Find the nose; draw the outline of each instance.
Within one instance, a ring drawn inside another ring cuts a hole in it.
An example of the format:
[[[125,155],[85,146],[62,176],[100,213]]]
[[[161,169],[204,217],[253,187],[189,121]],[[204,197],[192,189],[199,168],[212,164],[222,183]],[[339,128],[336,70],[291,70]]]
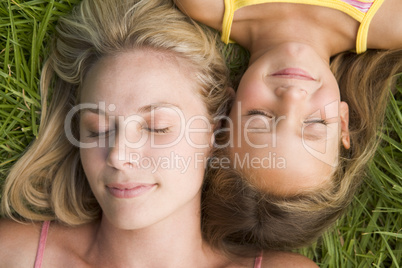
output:
[[[307,97],[307,91],[299,87],[295,86],[280,86],[275,89],[275,95],[277,96],[279,103],[278,108],[279,106],[279,111],[278,111],[280,115],[284,115],[288,117],[292,117],[294,115],[300,114],[301,111]]]
[[[303,105],[304,102],[307,97],[307,91],[299,87],[295,86],[280,86],[282,87],[277,87],[275,90],[275,94],[278,98],[281,104],[280,105],[284,111],[282,111],[286,113],[288,111],[292,110],[299,109],[301,105]]]
[[[307,91],[299,87],[295,86],[281,86],[277,88],[276,87],[275,92],[276,96],[282,99],[287,102],[298,102],[303,100],[307,95]]]
[[[134,143],[129,140],[126,136],[124,132],[120,132],[114,136],[109,138],[109,149],[107,158],[106,162],[109,166],[119,170],[125,170],[134,168],[138,168],[139,164],[138,163],[142,151],[141,149],[144,145],[143,138],[139,141]],[[138,133],[134,136],[139,136]],[[135,135],[130,135],[131,138]]]

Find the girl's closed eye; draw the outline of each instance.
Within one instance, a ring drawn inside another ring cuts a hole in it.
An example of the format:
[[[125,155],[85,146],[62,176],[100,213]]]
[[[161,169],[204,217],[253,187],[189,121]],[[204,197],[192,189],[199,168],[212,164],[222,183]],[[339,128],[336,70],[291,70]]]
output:
[[[265,116],[269,118],[273,118],[274,116],[271,114],[267,112],[266,111],[253,109],[254,110],[249,110],[247,113],[248,116],[255,115],[260,115]]]
[[[309,120],[305,120],[304,123],[305,124],[309,125],[310,124],[317,124],[317,123],[319,124],[328,125],[328,122],[324,119],[307,119]]]
[[[271,127],[272,121],[274,117],[271,113],[261,110],[251,110],[247,112],[246,122],[243,119],[243,123],[246,129],[247,129],[252,133],[264,133],[269,132],[271,131]]]
[[[308,119],[303,122],[303,139],[306,140],[318,141],[323,141],[327,139],[328,137],[328,126],[329,122],[327,120],[319,118],[310,118],[312,119]]]

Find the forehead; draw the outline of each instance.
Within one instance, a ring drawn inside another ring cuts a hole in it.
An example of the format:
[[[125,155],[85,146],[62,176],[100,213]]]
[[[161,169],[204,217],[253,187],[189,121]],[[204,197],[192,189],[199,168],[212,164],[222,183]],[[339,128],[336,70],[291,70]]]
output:
[[[88,72],[83,82],[81,91],[80,102],[96,102],[100,101],[113,102],[117,100],[128,103],[150,101],[151,96],[154,101],[164,102],[175,99],[178,100],[180,96],[185,97],[191,97],[191,95],[195,95],[195,91],[198,86],[193,74],[194,70],[187,60],[176,56],[172,53],[157,51],[146,49],[137,49],[135,50],[117,53],[116,55],[106,56],[97,61]]]
[[[284,195],[293,195],[308,190],[313,190],[319,188],[329,181],[336,167],[337,150],[336,149],[325,152],[329,155],[319,154],[315,155],[308,151],[299,139],[283,139],[279,138],[277,145],[259,149],[248,146],[244,146],[232,149],[231,158],[236,169],[240,170],[251,183],[264,191],[275,194]]]
[[[248,171],[251,182],[253,184],[265,191],[270,193],[282,195],[293,195],[312,190],[319,189],[329,181],[332,173],[332,169],[320,164],[318,165],[306,161],[303,166],[301,165],[290,166],[283,169],[278,168],[258,169],[250,170]],[[271,165],[276,165],[278,166],[281,160],[277,157],[271,159]]]

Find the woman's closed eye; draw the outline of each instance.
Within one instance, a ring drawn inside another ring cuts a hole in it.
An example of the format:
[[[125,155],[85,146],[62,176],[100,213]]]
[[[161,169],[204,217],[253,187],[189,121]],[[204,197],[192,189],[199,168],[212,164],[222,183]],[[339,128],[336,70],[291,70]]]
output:
[[[90,130],[88,131],[89,133],[88,137],[91,138],[97,138],[95,137],[105,138],[110,136],[114,130],[100,131],[92,131]]]
[[[169,132],[170,130],[170,128],[169,127],[161,128],[150,128],[146,127],[148,128],[143,128],[147,131],[151,133],[160,134],[164,134]]]

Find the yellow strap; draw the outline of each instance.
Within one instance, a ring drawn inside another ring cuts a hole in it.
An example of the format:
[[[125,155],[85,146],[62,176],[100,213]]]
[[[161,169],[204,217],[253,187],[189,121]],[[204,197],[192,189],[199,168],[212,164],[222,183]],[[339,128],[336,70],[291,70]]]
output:
[[[233,19],[235,9],[234,11],[234,9],[233,0],[224,0],[225,5],[225,9],[224,16],[222,24],[222,30],[221,39],[224,43],[228,44],[229,42],[230,35]]]
[[[367,42],[369,27],[372,19],[384,1],[385,0],[375,0],[369,11],[367,12],[365,16],[361,22],[358,32],[356,40],[356,54],[360,54],[366,51],[367,49]]]

